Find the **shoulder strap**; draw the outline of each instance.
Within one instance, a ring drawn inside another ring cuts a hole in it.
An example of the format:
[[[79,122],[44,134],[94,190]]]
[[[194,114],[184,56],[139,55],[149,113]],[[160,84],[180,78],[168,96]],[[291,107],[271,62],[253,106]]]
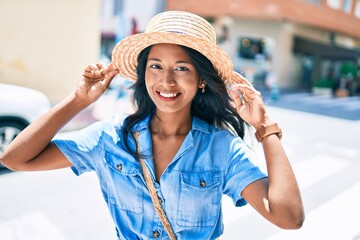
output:
[[[145,179],[146,185],[149,191],[155,210],[161,221],[165,229],[171,240],[176,240],[176,237],[169,221],[161,204],[157,194],[153,179],[152,178],[149,171],[145,165],[145,164],[140,154],[140,147],[138,142],[139,132],[135,132],[133,135],[135,139],[137,152],[140,155],[139,160],[143,173]]]

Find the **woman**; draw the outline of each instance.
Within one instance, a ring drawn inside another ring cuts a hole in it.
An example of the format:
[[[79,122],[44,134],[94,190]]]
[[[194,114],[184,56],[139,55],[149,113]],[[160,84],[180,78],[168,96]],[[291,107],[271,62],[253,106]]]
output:
[[[209,23],[199,16],[185,12],[169,11],[157,15],[150,21],[145,33],[134,35],[120,41],[114,49],[112,62],[108,67],[100,63],[86,67],[75,92],[22,132],[1,156],[2,163],[14,170],[44,170],[71,167],[76,174],[94,170],[98,175],[103,195],[115,223],[119,239],[177,238],[182,239],[217,239],[223,232],[221,205],[222,194],[226,194],[232,198],[236,206],[242,206],[248,202],[264,217],[281,228],[293,229],[300,228],[305,218],[300,194],[293,171],[281,144],[281,131],[266,112],[261,96],[246,79],[233,71],[233,66],[227,54],[216,45],[215,32]],[[137,107],[136,112],[127,117],[115,116],[109,120],[98,122],[78,132],[53,140],[57,132],[78,113],[98,99],[118,72],[122,76],[133,80],[134,100]],[[245,122],[256,129],[256,137],[262,144],[265,154],[268,177],[252,164],[250,151],[243,141]]]

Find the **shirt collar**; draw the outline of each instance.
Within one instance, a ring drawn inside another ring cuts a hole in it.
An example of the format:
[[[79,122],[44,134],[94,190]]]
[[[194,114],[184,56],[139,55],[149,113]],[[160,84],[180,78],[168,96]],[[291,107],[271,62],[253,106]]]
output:
[[[210,127],[208,123],[195,116],[193,116],[192,123],[192,131],[196,130],[199,131],[206,133],[207,133],[211,132],[209,130]],[[148,131],[151,117],[151,115],[148,115],[141,121],[135,125],[133,129],[134,131],[135,132],[143,130],[147,129]]]

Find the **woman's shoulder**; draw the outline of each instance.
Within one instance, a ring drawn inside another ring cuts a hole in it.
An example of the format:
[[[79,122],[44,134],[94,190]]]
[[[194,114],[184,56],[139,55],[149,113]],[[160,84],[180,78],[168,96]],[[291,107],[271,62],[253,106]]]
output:
[[[105,136],[110,136],[115,140],[113,141],[118,141],[119,137],[119,131],[121,131],[121,128],[126,117],[126,115],[125,115],[121,113],[117,114],[114,114],[111,116],[107,118],[97,121],[85,128],[81,130],[80,129],[79,135],[87,136],[91,136],[97,138],[101,138]]]
[[[200,118],[194,117],[193,124],[193,130],[197,130],[202,132],[209,137],[214,138],[216,138],[225,141],[232,141],[237,138],[241,140],[241,138],[237,136],[236,136],[228,129],[218,127],[208,123]]]
[[[108,124],[112,125],[116,130],[122,129],[121,128],[123,124],[125,119],[126,119],[127,115],[123,113],[115,113],[117,114],[113,114],[112,116],[109,120]]]

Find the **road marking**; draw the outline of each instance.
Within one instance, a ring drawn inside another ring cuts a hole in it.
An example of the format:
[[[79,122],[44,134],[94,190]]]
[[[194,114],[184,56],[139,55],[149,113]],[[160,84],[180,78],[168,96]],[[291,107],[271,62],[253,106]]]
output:
[[[329,155],[321,154],[308,159],[305,161],[297,163],[293,165],[295,175],[296,175],[299,186],[302,190],[318,182],[328,176],[336,172],[343,170],[349,163],[339,158],[334,157]]]
[[[360,183],[358,183],[338,196],[327,202],[322,205],[307,215],[304,225],[301,229],[294,231],[284,230],[267,239],[268,240],[287,240],[322,239],[333,240],[343,239],[350,240],[359,238],[360,226],[359,218],[360,214],[360,209],[359,205],[360,201]]]

